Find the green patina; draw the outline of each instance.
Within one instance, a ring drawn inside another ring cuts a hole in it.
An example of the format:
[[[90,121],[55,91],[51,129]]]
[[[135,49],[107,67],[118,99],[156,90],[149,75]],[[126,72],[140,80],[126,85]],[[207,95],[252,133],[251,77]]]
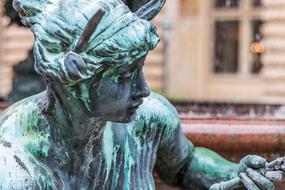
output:
[[[92,78],[99,70],[107,64],[109,68],[122,64],[131,64],[145,55],[148,51],[156,46],[159,40],[155,27],[149,22],[139,18],[138,16],[130,12],[127,6],[122,6],[121,1],[85,0],[67,0],[58,7],[58,0],[49,0],[41,1],[36,3],[31,0],[17,0],[19,3],[17,9],[26,20],[26,24],[31,26],[36,38],[35,51],[35,57],[37,61],[36,68],[39,73],[69,85],[75,84],[80,81]],[[91,36],[86,48],[79,53],[87,65],[86,69],[79,69],[78,72],[79,79],[71,79],[69,71],[64,63],[65,58],[64,53],[68,51],[73,50],[89,20],[100,8],[105,13],[95,32]],[[37,11],[35,15],[30,15],[29,11],[32,7],[36,7]],[[78,17],[68,17],[75,14]],[[77,8],[80,3],[81,9]],[[112,13],[110,13],[109,9],[112,9]]]
[[[42,134],[37,135],[29,138],[32,138],[27,142],[25,144],[26,149],[36,157],[40,157],[47,158],[48,156],[48,152],[50,148],[50,144],[48,138],[49,138],[46,134],[42,133]]]
[[[48,155],[48,151],[50,146],[49,139],[49,135],[47,131],[41,127],[39,126],[43,126],[40,123],[42,119],[39,114],[41,110],[36,110],[29,113],[25,112],[29,114],[23,114],[20,118],[20,125],[22,128],[22,134],[24,142],[23,142],[26,149],[35,156],[38,157],[42,157],[46,158]]]
[[[111,123],[107,123],[103,137],[103,152],[105,156],[106,162],[106,176],[110,176],[109,175],[112,165],[113,159],[114,159],[115,147],[113,143],[113,134],[112,127]],[[105,181],[106,183],[106,180],[109,178],[106,178]]]
[[[5,113],[3,113],[2,118],[10,116],[9,119],[2,123],[1,127],[2,133],[1,137],[5,138],[5,134],[9,134],[17,138],[12,141],[17,141],[25,146],[28,151],[35,156],[40,157],[48,157],[48,151],[50,147],[49,138],[49,134],[46,129],[42,128],[40,123],[43,119],[40,113],[42,112],[38,108],[36,104],[31,102],[26,105],[17,106],[15,109],[11,108]],[[18,126],[21,129],[17,129]]]
[[[112,78],[114,82],[118,83],[119,81],[119,77],[121,77],[117,74],[118,68],[118,66],[114,65],[116,66],[111,66],[111,67],[107,69],[108,70],[104,72],[102,77],[110,77]]]
[[[90,100],[89,87],[88,81],[81,81],[83,82],[70,86],[66,86],[67,92],[74,98],[79,99],[83,102],[85,106],[88,110],[89,111],[93,110],[92,109],[90,106]]]
[[[178,114],[174,107],[165,99],[159,95],[154,93],[147,97],[148,93],[145,83],[140,64],[147,53],[155,47],[159,41],[156,28],[148,21],[157,14],[164,4],[165,0],[153,0],[134,13],[121,0],[14,0],[15,7],[20,14],[25,24],[31,27],[36,39],[34,49],[37,72],[49,81],[48,91],[20,102],[12,106],[0,116],[0,151],[4,153],[0,158],[0,189],[95,189],[154,190],[155,186],[152,174],[154,168],[166,183],[186,189],[206,189],[215,183],[237,177],[240,167],[247,167],[243,162],[239,165],[225,160],[210,150],[202,148],[194,148],[182,133]],[[97,105],[104,106],[101,113],[95,112],[91,104],[92,93],[98,93],[93,98],[104,97],[101,103],[92,99]],[[97,83],[104,84],[96,90],[90,91]],[[120,67],[128,66],[125,73],[119,73]],[[141,100],[143,103],[136,112],[136,118],[134,112]],[[137,68],[133,69],[131,64],[138,64]],[[252,157],[251,162],[257,162]],[[94,20],[99,19],[95,24]]]
[[[0,169],[0,189],[27,189],[40,187],[43,188],[50,188],[55,189],[55,184],[51,174],[47,169],[44,170],[50,174],[42,173],[42,168],[46,167],[44,165],[39,163],[35,158],[46,159],[51,145],[49,139],[49,133],[47,128],[44,128],[42,124],[43,118],[41,111],[38,107],[37,103],[33,102],[34,97],[32,97],[15,104],[1,114],[0,119],[1,123],[0,128],[1,132],[0,137],[4,147],[0,146],[0,150],[4,157],[5,162],[3,163],[0,159],[0,167],[3,171]],[[17,178],[13,178],[13,173],[17,173]]]
[[[146,109],[140,109],[137,111],[141,114],[138,114],[142,117],[141,120],[144,121],[150,121],[154,120],[151,118],[155,118],[156,122],[159,123],[166,125],[161,127],[163,127],[163,131],[165,134],[167,138],[167,140],[172,140],[173,135],[177,127],[181,127],[179,125],[179,117],[177,112],[173,106],[167,101],[159,95],[155,93],[152,93],[152,97],[156,100],[154,101],[145,101]],[[148,126],[152,127],[156,127],[154,123],[148,123]]]

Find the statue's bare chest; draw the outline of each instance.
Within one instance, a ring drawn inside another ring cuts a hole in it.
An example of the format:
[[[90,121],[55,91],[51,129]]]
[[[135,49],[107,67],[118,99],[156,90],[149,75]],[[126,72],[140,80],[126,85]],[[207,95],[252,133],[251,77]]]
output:
[[[121,189],[134,189],[134,187],[142,187],[143,190],[154,189],[154,183],[152,173],[156,159],[156,154],[157,142],[150,140],[150,136],[145,135],[145,136],[140,133],[134,134],[137,132],[124,130],[114,131],[111,126],[107,127],[102,137],[102,138],[85,147],[80,151],[69,153],[69,158],[68,166],[63,169],[57,168],[54,173],[56,181],[58,187],[62,187],[62,189],[106,189],[110,190]]]

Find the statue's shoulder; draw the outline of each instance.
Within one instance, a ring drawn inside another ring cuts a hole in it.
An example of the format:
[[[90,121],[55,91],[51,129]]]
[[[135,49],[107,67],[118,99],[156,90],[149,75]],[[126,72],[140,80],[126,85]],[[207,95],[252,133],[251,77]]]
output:
[[[37,184],[33,176],[36,175],[32,169],[31,168],[32,163],[31,162],[28,155],[19,149],[15,150],[15,146],[10,142],[1,140],[0,146],[0,150],[1,154],[0,157],[0,189],[3,190],[8,190],[13,189],[17,190],[28,189],[37,189]]]
[[[40,163],[28,152],[24,150],[22,146],[17,143],[6,140],[1,139],[0,140],[0,153],[1,151],[0,160],[0,189],[3,190],[12,190],[10,189],[19,190],[26,189],[30,190],[41,189],[55,189],[55,184],[50,174],[51,171],[47,172],[47,168]]]
[[[179,116],[175,108],[167,99],[160,95],[156,93],[152,92],[150,96],[146,98],[145,98],[143,103],[138,110],[138,117],[140,120],[144,120],[146,122],[156,122],[157,124],[170,126],[175,127],[179,124]]]
[[[48,152],[50,145],[50,131],[49,124],[47,118],[43,115],[41,106],[42,102],[43,94],[39,94],[23,100],[13,105],[1,114],[0,119],[0,140],[5,141],[16,144],[20,148],[26,151],[35,156],[44,158],[47,157]]]
[[[12,105],[3,112],[0,116],[0,127],[1,131],[0,136],[3,131],[10,130],[14,128],[20,128],[18,127],[24,128],[29,127],[33,125],[37,125],[39,121],[43,114],[42,115],[42,110],[41,105],[43,101],[44,93],[41,93],[30,97],[20,101]]]

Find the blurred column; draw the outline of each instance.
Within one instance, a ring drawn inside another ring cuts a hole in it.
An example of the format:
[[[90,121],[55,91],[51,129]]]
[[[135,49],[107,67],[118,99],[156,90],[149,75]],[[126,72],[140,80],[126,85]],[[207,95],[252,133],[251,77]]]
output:
[[[33,36],[29,29],[22,27],[20,27],[15,24],[10,25],[9,17],[3,16],[4,12],[3,7],[4,1],[2,0],[0,2],[0,8],[1,12],[0,19],[0,73],[0,96],[7,96],[11,90],[12,86],[13,70],[13,66],[26,58],[29,50],[32,48],[34,40]],[[27,88],[24,85],[23,88]]]
[[[201,63],[202,62],[209,57],[208,56],[203,48],[204,43],[208,40],[207,36],[209,23],[207,21],[207,13],[210,0],[181,0],[177,1],[168,1],[172,3],[171,13],[171,28],[169,38],[167,62],[167,76],[166,93],[169,98],[174,99],[186,99],[193,98],[189,95],[197,96],[203,93],[203,89],[198,87],[203,86],[205,69]]]
[[[3,38],[3,26],[4,28],[3,23],[3,1],[0,1],[0,97],[3,96],[3,90],[2,92],[3,86],[3,73],[5,69],[3,69],[3,49],[4,45]]]
[[[161,40],[157,47],[152,51],[151,50],[149,54],[147,57],[146,62],[144,68],[144,73],[148,84],[150,88],[154,91],[162,92],[164,91],[165,77],[165,63],[166,45],[167,47],[165,36],[167,28],[165,24],[168,19],[167,13],[169,10],[169,1],[167,1],[165,6],[159,14],[159,15],[154,18],[153,22],[157,28],[160,39]]]
[[[264,12],[263,16],[264,24],[262,30],[264,37],[263,42],[265,49],[264,55],[262,59],[264,66],[262,71],[262,75],[264,82],[264,92],[265,98],[273,103],[285,103],[285,41],[285,0],[263,0]]]

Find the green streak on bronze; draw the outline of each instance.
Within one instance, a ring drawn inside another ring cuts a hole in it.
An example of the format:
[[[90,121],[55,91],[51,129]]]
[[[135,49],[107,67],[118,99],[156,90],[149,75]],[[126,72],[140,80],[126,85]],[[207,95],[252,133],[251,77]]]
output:
[[[113,142],[113,134],[112,127],[111,123],[108,122],[105,128],[104,134],[103,137],[103,152],[105,156],[106,162],[106,176],[109,176],[110,171],[112,166],[114,150],[115,148]],[[106,180],[108,179],[107,177]]]

